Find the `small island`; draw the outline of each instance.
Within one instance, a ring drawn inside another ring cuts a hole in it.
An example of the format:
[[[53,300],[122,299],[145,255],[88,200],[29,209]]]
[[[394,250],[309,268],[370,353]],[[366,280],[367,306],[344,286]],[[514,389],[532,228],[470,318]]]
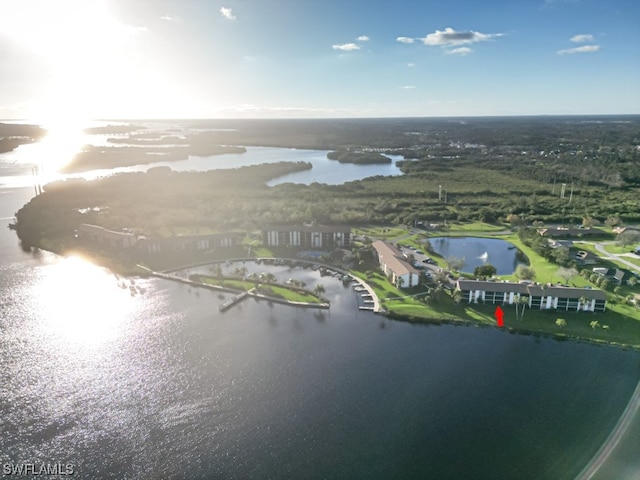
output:
[[[20,124],[14,124],[0,123],[0,154],[10,152],[22,145],[34,142],[42,138],[46,135],[46,130],[36,125]]]
[[[379,153],[373,152],[359,152],[342,149],[327,153],[327,158],[331,160],[336,160],[341,163],[364,164],[383,164],[392,163],[391,159]]]

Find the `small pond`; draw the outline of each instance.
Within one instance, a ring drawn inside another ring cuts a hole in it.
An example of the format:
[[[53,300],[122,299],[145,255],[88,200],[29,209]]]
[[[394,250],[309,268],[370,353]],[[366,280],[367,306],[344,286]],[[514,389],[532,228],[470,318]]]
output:
[[[489,263],[495,266],[499,275],[507,275],[513,273],[519,264],[528,264],[528,260],[525,255],[509,242],[500,239],[469,237],[434,237],[429,239],[434,250],[444,258],[452,256],[466,259],[461,272],[472,273],[476,267]]]

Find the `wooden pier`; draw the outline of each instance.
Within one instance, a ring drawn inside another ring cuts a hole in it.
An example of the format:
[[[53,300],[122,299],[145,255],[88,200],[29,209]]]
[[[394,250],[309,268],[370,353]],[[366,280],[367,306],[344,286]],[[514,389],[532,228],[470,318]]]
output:
[[[224,312],[233,306],[249,296],[250,292],[249,291],[245,291],[227,301],[219,306],[219,310],[220,312]]]

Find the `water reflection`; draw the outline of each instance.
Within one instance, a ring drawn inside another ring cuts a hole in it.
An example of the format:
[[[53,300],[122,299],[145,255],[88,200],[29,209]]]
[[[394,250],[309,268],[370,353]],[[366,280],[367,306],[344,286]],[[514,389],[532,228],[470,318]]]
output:
[[[48,268],[41,269],[42,277],[33,285],[31,293],[42,320],[41,326],[45,335],[49,336],[52,342],[61,343],[74,348],[96,348],[109,343],[122,334],[123,323],[134,307],[131,296],[132,289],[119,286],[114,275],[105,270],[97,268],[80,257],[70,257],[57,261]]]

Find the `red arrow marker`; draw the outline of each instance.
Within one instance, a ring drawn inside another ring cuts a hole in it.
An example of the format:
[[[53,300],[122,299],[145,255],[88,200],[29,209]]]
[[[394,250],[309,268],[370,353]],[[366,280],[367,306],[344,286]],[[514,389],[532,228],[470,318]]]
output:
[[[498,306],[495,311],[495,315],[498,327],[502,327],[504,326],[503,315],[503,311],[500,306]]]

